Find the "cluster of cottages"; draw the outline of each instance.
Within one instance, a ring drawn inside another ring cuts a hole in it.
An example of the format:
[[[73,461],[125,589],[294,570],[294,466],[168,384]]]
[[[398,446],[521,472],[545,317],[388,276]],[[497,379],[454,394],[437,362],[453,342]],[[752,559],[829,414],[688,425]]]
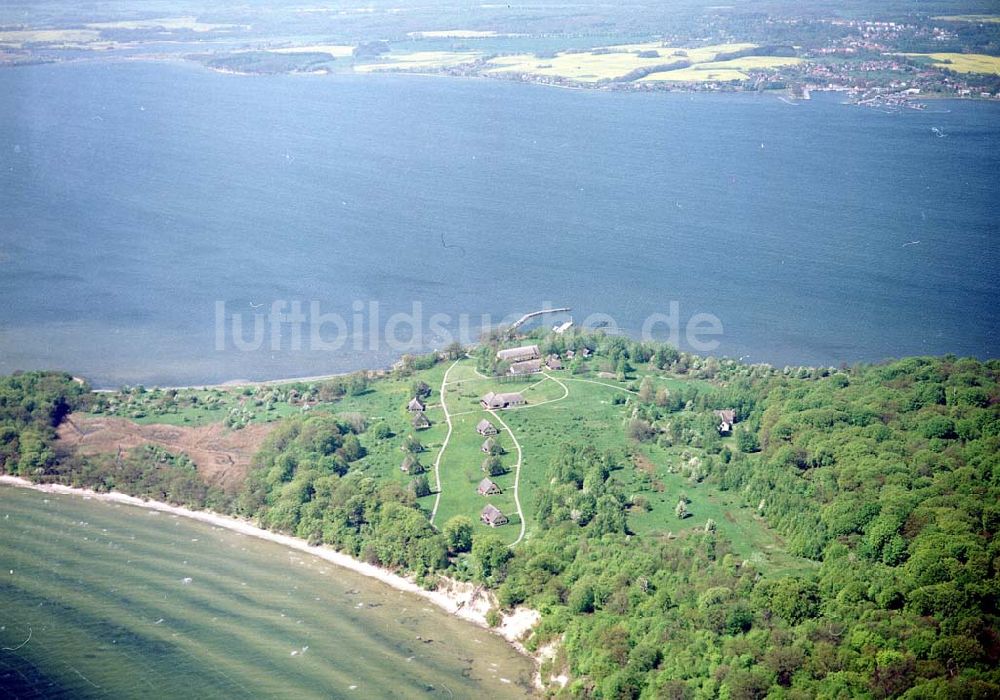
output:
[[[497,354],[497,360],[511,363],[508,372],[509,376],[522,376],[541,372],[544,367],[550,370],[562,370],[562,363],[558,355],[551,355],[543,360],[539,347],[534,345],[500,350]],[[520,392],[489,392],[481,398],[480,405],[485,410],[503,410],[525,405],[526,401]],[[480,450],[489,457],[503,452],[495,440],[498,430],[488,419],[482,419],[475,428],[485,439]],[[425,414],[426,404],[418,397],[413,397],[406,407],[412,415],[412,425],[415,430],[423,430],[432,426]],[[494,504],[487,504],[482,510],[480,518],[483,523],[492,527],[497,527],[509,523],[509,519]],[[484,497],[502,494],[502,488],[487,475],[478,484],[477,493]],[[400,468],[405,473],[416,473],[423,468],[415,457],[407,456]],[[571,359],[574,355],[573,351],[567,351],[566,356]],[[585,349],[580,352],[585,356],[591,354]],[[485,460],[482,470],[486,470]]]
[[[431,427],[431,423],[424,413],[426,409],[426,404],[421,401],[419,397],[414,397],[408,404],[407,409],[413,416],[411,423],[415,430],[424,430]]]
[[[558,355],[552,354],[543,360],[539,347],[535,344],[521,347],[499,350],[496,356],[498,360],[511,363],[507,373],[511,377],[525,376],[541,372],[543,367],[554,371],[563,369],[562,362]],[[567,351],[567,358],[573,358],[573,351]],[[584,353],[589,354],[589,350],[584,349]]]
[[[504,452],[495,439],[499,431],[489,420],[483,419],[476,426],[477,433],[485,438],[480,451],[488,456],[485,460],[489,461],[489,456]],[[501,510],[492,504],[487,504],[482,510],[480,518],[483,523],[492,527],[497,527],[508,523],[509,519],[503,514]],[[486,497],[501,494],[503,489],[487,475],[479,483],[477,487],[477,494]],[[484,461],[483,470],[486,470],[486,461]]]

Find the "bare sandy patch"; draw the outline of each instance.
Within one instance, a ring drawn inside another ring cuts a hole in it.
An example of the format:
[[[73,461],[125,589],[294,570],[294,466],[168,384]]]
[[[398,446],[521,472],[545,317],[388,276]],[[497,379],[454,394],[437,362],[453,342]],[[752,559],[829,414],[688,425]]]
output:
[[[275,424],[252,424],[240,430],[231,430],[219,424],[193,427],[156,424],[142,425],[120,418],[73,414],[57,429],[61,445],[83,455],[118,454],[148,444],[159,446],[173,453],[184,453],[194,462],[200,475],[209,484],[226,488],[240,484],[248,472],[252,458]]]

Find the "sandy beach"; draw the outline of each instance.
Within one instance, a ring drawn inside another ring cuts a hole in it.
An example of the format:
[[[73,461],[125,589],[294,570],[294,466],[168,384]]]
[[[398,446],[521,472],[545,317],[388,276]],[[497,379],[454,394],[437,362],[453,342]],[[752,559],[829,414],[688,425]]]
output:
[[[501,625],[491,629],[486,622],[486,612],[496,604],[492,593],[472,584],[444,578],[436,591],[422,589],[412,578],[402,576],[387,569],[366,563],[325,546],[311,546],[305,540],[264,530],[243,519],[207,511],[197,511],[156,501],[142,499],[117,492],[103,493],[55,484],[36,484],[20,477],[0,474],[0,484],[31,489],[47,493],[79,496],[107,502],[146,508],[195,520],[279,544],[322,559],[336,565],[377,580],[395,589],[420,596],[446,612],[498,634],[511,644],[516,650],[539,663],[539,658],[528,651],[521,642],[522,637],[540,620],[540,614],[535,610],[519,607],[504,617]]]

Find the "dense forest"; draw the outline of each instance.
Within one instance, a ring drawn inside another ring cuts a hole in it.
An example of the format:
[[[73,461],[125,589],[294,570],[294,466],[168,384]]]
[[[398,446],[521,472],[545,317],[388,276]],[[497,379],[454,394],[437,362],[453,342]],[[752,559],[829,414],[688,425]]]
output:
[[[810,573],[769,574],[738,555],[711,522],[676,536],[637,536],[628,525],[635,498],[621,479],[631,455],[573,443],[560,446],[548,467],[548,483],[538,496],[538,532],[511,550],[493,533],[480,534],[460,515],[435,530],[418,504],[418,488],[376,478],[353,466],[382,435],[355,418],[319,413],[288,418],[271,434],[240,491],[226,494],[205,487],[185,459],[146,448],[112,460],[59,455],[52,430],[67,413],[89,401],[86,389],[65,375],[34,373],[0,379],[0,471],[131,493],[242,514],[268,527],[332,546],[370,562],[411,572],[430,588],[441,574],[494,588],[501,610],[523,603],[541,611],[543,620],[528,643],[530,649],[561,639],[558,655],[544,664],[543,675],[568,669],[569,684],[550,691],[564,697],[625,698],[987,698],[1000,696],[997,529],[1000,524],[1000,361],[926,357],[836,370],[772,370],[694,358],[667,348],[613,338],[579,339],[627,379],[636,366],[679,375],[711,376],[712,390],[659,392],[638,383],[629,422],[618,427],[632,444],[687,441],[709,452],[698,479],[739,497],[784,537],[790,552],[816,562]],[[732,406],[740,419],[730,444],[719,441],[710,411]],[[542,339],[545,352],[564,340]]]

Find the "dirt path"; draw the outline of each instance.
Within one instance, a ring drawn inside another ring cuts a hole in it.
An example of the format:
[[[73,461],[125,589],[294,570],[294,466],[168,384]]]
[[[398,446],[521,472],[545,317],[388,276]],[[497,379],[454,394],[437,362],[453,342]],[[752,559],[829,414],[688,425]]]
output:
[[[571,381],[595,384],[626,392],[632,394],[637,394],[638,392],[622,387],[607,383],[593,380],[574,378],[563,378],[567,381]]]
[[[523,458],[522,449],[514,433],[511,429],[499,415],[497,411],[492,410],[488,411],[509,434],[515,446],[518,455],[515,467],[515,474],[513,494],[517,510],[520,520],[520,530],[518,538],[508,546],[513,547],[523,540],[526,529],[526,524],[521,504],[519,498],[519,480]]]
[[[442,379],[440,390],[440,404],[445,416],[447,427],[447,433],[440,449],[434,463],[434,471],[436,486],[436,495],[430,519],[430,522],[433,526],[439,506],[442,492],[440,474],[440,463],[451,437],[453,430],[453,424],[451,419],[451,415],[448,410],[445,398],[449,375],[452,370],[462,360],[458,359],[446,371]]]

